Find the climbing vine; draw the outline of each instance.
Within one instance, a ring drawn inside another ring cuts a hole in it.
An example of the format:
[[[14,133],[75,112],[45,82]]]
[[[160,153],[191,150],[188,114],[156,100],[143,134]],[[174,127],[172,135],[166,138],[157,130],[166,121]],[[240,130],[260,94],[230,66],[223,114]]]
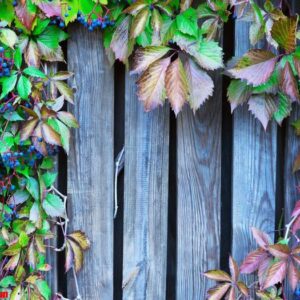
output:
[[[215,88],[211,75],[213,71],[224,68],[222,45],[220,43],[223,24],[234,17],[249,23],[252,48],[241,57],[230,60],[225,67],[225,71],[232,79],[228,89],[228,100],[233,111],[239,105],[246,104],[265,129],[272,118],[280,125],[291,112],[293,103],[299,102],[300,49],[297,45],[298,31],[298,16],[292,14],[288,2],[266,0],[259,6],[255,0],[208,0],[198,5],[191,0],[147,0],[125,1],[91,0],[0,0],[0,211],[1,230],[0,235],[0,288],[10,290],[10,299],[51,299],[51,291],[45,279],[45,272],[52,270],[46,259],[46,250],[66,251],[66,272],[72,268],[75,278],[83,263],[83,252],[89,248],[90,242],[84,233],[79,230],[68,232],[67,198],[56,189],[55,156],[60,146],[68,153],[71,128],[79,127],[75,117],[64,109],[66,103],[73,105],[74,93],[67,81],[74,75],[67,71],[56,71],[52,64],[65,61],[61,45],[68,37],[65,28],[72,21],[87,27],[87,31],[103,30],[105,48],[109,62],[122,61],[137,77],[137,93],[147,112],[168,101],[176,116],[187,103],[194,112],[212,96]],[[248,257],[241,268],[245,273],[259,269],[263,261],[268,260],[267,272],[277,272],[276,266],[280,266],[280,276],[267,277],[267,283],[257,283],[258,295],[265,299],[281,299],[282,291],[274,286],[279,282],[283,282],[288,269],[293,275],[290,280],[293,290],[299,280],[297,265],[300,260],[298,248],[288,249],[288,235],[277,244],[271,246],[270,239],[263,233],[254,228],[253,233],[260,247]],[[209,299],[220,299],[227,293],[229,299],[236,299],[236,290],[240,291],[239,299],[248,296],[248,289],[244,283],[237,281],[239,270],[234,260],[230,259],[231,277],[222,271],[211,271],[206,273],[207,277],[224,283],[209,291]],[[60,229],[64,238],[63,245],[53,246],[50,242]],[[299,228],[299,207],[293,214],[294,234]],[[300,154],[295,162],[294,171],[300,170]],[[300,135],[300,120],[294,122],[296,133]],[[264,47],[257,47],[259,42],[264,41]],[[55,298],[64,299],[58,292]],[[77,299],[81,297],[77,285]]]

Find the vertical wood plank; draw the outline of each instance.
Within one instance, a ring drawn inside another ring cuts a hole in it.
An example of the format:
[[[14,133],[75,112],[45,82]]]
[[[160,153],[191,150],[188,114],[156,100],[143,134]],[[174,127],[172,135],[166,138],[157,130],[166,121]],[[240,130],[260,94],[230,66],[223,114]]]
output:
[[[83,229],[91,240],[91,249],[85,254],[85,263],[83,269],[79,274],[79,286],[83,299],[94,299],[109,300],[113,298],[113,178],[114,162],[113,158],[114,88],[113,70],[109,67],[102,44],[102,37],[98,31],[90,33],[82,26],[73,25],[70,29],[71,37],[68,43],[68,70],[75,72],[75,82],[77,89],[75,105],[70,107],[80,124],[80,128],[73,131],[68,162],[68,187],[69,205],[68,210],[71,222],[71,229]],[[69,298],[75,297],[75,289],[71,273],[68,288]]]
[[[53,295],[58,292],[58,274],[57,257],[57,253],[51,248],[47,248],[47,261],[52,267],[51,271],[46,273],[46,279],[48,283]],[[46,74],[50,74],[52,72],[56,73],[57,69],[57,63],[48,63],[46,64],[45,65],[45,72]],[[47,241],[48,245],[53,247],[57,247],[57,233],[59,229],[57,231],[57,227],[53,224],[52,225],[55,229],[54,228],[56,236],[56,237]],[[58,153],[57,155],[54,159],[54,172],[58,172]],[[57,187],[57,182],[55,182],[55,186]]]
[[[232,206],[233,237],[232,246],[232,254],[239,263],[243,260],[248,251],[252,250],[258,245],[252,240],[251,227],[255,227],[270,233],[272,237],[275,226],[276,169],[277,155],[277,128],[275,123],[270,124],[266,132],[260,123],[248,110],[248,104],[242,107],[237,109],[234,114],[233,137],[233,180],[232,193],[233,191]],[[235,56],[241,56],[250,49],[249,36],[249,24],[238,20],[236,23],[235,44],[236,42]]]
[[[287,122],[285,136],[284,175],[283,187],[284,191],[284,203],[285,207],[284,212],[284,217],[285,223],[288,223],[291,217],[291,214],[297,200],[299,200],[299,194],[297,190],[297,186],[299,186],[300,176],[300,172],[292,173],[294,161],[296,157],[300,151],[300,138],[296,136],[294,128],[292,126],[293,122],[300,118],[300,111],[299,104],[295,103],[292,108],[292,112]],[[295,13],[300,13],[300,3],[296,0],[291,0],[292,8]],[[294,299],[294,296],[288,284],[286,285],[287,291],[286,297],[289,299]]]
[[[169,159],[168,155],[169,143],[169,110],[167,105],[150,113],[144,112],[142,105],[137,99],[136,94],[135,79],[126,74],[126,90],[125,95],[126,99],[125,114],[125,179],[124,202],[124,238],[123,261],[123,299],[141,300],[146,299],[165,299],[166,287],[167,230],[168,202],[168,177]]]
[[[176,295],[178,300],[204,299],[209,283],[201,274],[209,269],[219,268],[220,246],[220,212],[221,170],[221,131],[222,109],[222,78],[220,74],[215,77],[215,95],[205,103],[195,115],[187,106],[179,116],[177,123],[177,191],[178,195],[177,214],[177,272]]]

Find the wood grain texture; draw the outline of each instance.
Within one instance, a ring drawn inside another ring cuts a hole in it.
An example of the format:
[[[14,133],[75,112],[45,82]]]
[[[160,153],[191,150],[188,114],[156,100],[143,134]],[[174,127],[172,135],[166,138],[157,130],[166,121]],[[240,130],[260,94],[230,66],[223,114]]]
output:
[[[82,298],[87,300],[94,299],[109,300],[113,298],[113,180],[114,166],[113,149],[114,99],[114,83],[113,70],[109,67],[102,44],[102,38],[99,31],[88,33],[84,27],[73,25],[70,29],[70,39],[68,43],[68,69],[75,73],[75,83],[77,90],[75,105],[70,107],[79,121],[80,128],[73,131],[68,162],[68,191],[69,201],[68,210],[71,222],[71,229],[81,229],[86,232],[91,241],[91,249],[85,254],[85,263],[83,269],[79,274],[79,285]],[[74,283],[70,273],[68,288],[68,298],[74,298],[75,292]]]
[[[220,246],[220,212],[221,204],[220,200],[221,182],[221,154],[222,82],[220,74],[215,77],[215,95],[205,103],[195,115],[187,106],[177,119],[177,194],[177,271],[176,296],[178,300],[205,299],[206,290],[211,284],[201,274],[210,269],[219,268]]]
[[[168,155],[169,143],[169,110],[167,105],[150,113],[144,112],[143,106],[137,99],[136,94],[135,79],[126,74],[125,95],[126,99],[125,114],[125,179],[124,202],[124,238],[123,261],[123,299],[129,300],[158,299],[165,299],[166,287],[167,231],[168,201],[168,169],[169,159]]]
[[[46,273],[46,279],[51,289],[53,295],[58,292],[58,272],[61,270],[58,270],[57,259],[57,253],[51,248],[47,248],[47,261],[52,267],[51,271]],[[52,72],[56,73],[57,69],[57,63],[47,63],[49,64],[45,64],[45,72],[46,74],[50,74]],[[48,245],[53,247],[57,247],[57,236],[53,239],[51,239],[47,241]],[[58,172],[58,154],[54,159],[54,172]],[[57,234],[59,229],[53,224],[56,235]],[[55,182],[55,186],[57,187],[57,182]]]
[[[270,124],[266,132],[260,123],[248,110],[248,105],[244,105],[243,107],[237,108],[234,113],[233,136],[233,172],[232,193],[233,191],[232,206],[233,238],[232,245],[232,254],[239,264],[243,260],[248,251],[252,250],[258,245],[252,240],[251,227],[255,227],[273,234],[275,227],[276,170],[277,156],[277,128],[275,123]],[[247,23],[237,20],[236,24],[235,43],[236,41],[235,56],[241,56],[250,48],[248,32],[249,28]]]

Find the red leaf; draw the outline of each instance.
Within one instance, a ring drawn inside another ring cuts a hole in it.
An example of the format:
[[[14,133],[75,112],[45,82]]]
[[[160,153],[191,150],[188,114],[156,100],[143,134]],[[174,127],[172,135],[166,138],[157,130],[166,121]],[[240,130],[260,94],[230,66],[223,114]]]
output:
[[[32,28],[33,23],[35,19],[36,15],[29,12],[26,6],[26,4],[19,4],[15,9],[17,15],[19,19],[25,27],[29,30],[33,29]]]
[[[293,292],[295,290],[299,281],[300,276],[299,271],[296,267],[293,262],[290,262],[288,269],[288,279],[290,286]]]
[[[56,4],[49,2],[50,3],[44,2],[40,3],[39,2],[38,6],[45,14],[48,18],[55,16],[61,16],[61,6],[58,4]]]
[[[267,246],[269,246],[271,242],[271,239],[268,234],[265,233],[256,228],[252,227],[252,233],[254,238],[259,246],[264,249],[267,249]]]
[[[290,250],[288,246],[279,244],[277,244],[269,246],[268,250],[274,257],[285,260],[286,259],[289,257],[291,251]]]
[[[270,257],[267,258],[261,261],[261,265],[260,263],[258,270],[258,274],[259,282],[260,286],[263,286],[263,281],[264,283],[267,273],[267,271],[273,259]]]
[[[229,283],[225,283],[212,288],[207,291],[208,297],[209,300],[221,300],[226,293],[230,287],[231,285]]]
[[[245,259],[240,268],[241,273],[250,274],[256,271],[259,267],[262,261],[268,257],[268,253],[264,250],[262,249],[258,249],[248,254],[248,255]]]
[[[233,287],[232,286],[229,292],[228,297],[227,299],[230,300],[235,300],[236,298],[235,288]]]
[[[284,67],[281,71],[281,76],[280,83],[281,89],[292,101],[296,101],[299,100],[299,93],[297,83],[295,77],[294,77],[292,69],[289,62],[286,62],[285,66]]]
[[[265,280],[263,288],[266,289],[278,283],[282,283],[286,275],[287,269],[287,262],[285,261],[279,261],[275,263],[274,263],[269,269],[267,273],[266,280]]]
[[[230,272],[232,277],[232,281],[235,282],[237,282],[239,277],[239,268],[237,264],[231,256],[230,255],[229,262]]]
[[[235,78],[245,80],[249,83],[255,86],[260,85],[264,83],[269,79],[275,68],[278,58],[272,52],[258,49],[254,49],[245,54],[236,67],[227,71],[229,74]]]

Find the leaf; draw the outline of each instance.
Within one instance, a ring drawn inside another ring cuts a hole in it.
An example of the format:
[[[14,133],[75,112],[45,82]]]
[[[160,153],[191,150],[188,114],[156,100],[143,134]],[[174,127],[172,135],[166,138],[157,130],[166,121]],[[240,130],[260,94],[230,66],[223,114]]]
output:
[[[27,180],[26,188],[28,191],[37,202],[39,199],[39,185],[37,180],[33,177],[29,177]]]
[[[209,289],[207,292],[208,296],[208,300],[221,300],[231,286],[229,283],[225,283]]]
[[[74,262],[75,271],[77,272],[82,268],[83,262],[83,255],[82,250],[78,244],[72,240],[70,239],[68,239],[67,242],[71,248],[73,252]]]
[[[144,72],[137,82],[137,87],[138,91],[137,92],[139,100],[143,102],[146,111],[150,111],[160,105],[162,105],[165,98],[164,89],[166,73],[168,67],[170,63],[170,57],[162,59],[151,64],[149,68]]]
[[[142,48],[138,48],[135,52],[133,70],[132,68],[131,74],[137,74],[145,71],[151,64],[160,59],[169,52],[170,48],[169,47],[161,46],[147,46],[149,47]]]
[[[78,230],[73,232],[69,234],[68,233],[68,237],[72,239],[78,243],[80,247],[84,250],[86,250],[90,248],[90,242],[86,236],[82,231]]]
[[[21,129],[20,140],[23,141],[28,139],[32,134],[39,120],[35,118],[34,118],[30,120],[26,122],[25,122]]]
[[[248,85],[247,82],[239,80],[231,80],[231,81],[228,87],[227,93],[228,101],[230,102],[231,108],[231,112],[233,112],[237,106],[238,106],[246,102],[250,99],[251,93],[252,91],[251,86]]]
[[[181,12],[182,11],[184,11],[190,7],[193,1],[194,0],[181,0],[180,3]]]
[[[222,61],[223,57],[222,49],[216,42],[212,41],[207,41],[203,40],[200,44],[200,45],[198,49],[198,53],[196,57],[195,57],[197,61],[204,69],[209,70],[215,70],[224,66]]]
[[[61,140],[59,134],[47,124],[45,123],[43,123],[42,126],[42,131],[43,137],[47,143],[52,145],[56,145],[60,146],[61,144]]]
[[[47,78],[47,76],[40,70],[35,67],[31,66],[26,68],[23,71],[24,74],[34,77],[41,78]]]
[[[5,270],[13,271],[17,266],[19,262],[20,257],[20,253],[19,253],[15,255],[10,258],[7,263],[4,267]]]
[[[2,85],[2,91],[0,99],[2,99],[10,92],[14,89],[17,81],[17,76],[16,74],[9,77],[7,77],[3,80]]]
[[[56,125],[57,125],[61,140],[61,144],[68,155],[69,152],[70,136],[70,131],[68,127],[63,123],[58,120],[55,120]]]
[[[236,283],[238,281],[239,275],[239,268],[237,264],[234,259],[230,256],[229,260],[230,274],[231,272],[232,281]]]
[[[65,124],[69,127],[76,128],[80,127],[76,119],[73,114],[72,114],[69,112],[61,111],[57,113],[57,117]]]
[[[50,300],[51,296],[51,290],[48,285],[46,281],[44,280],[38,279],[35,283],[35,284],[38,289],[39,293],[43,296],[45,300]]]
[[[10,296],[10,300],[21,300],[22,298],[23,293],[21,285],[19,285],[15,287],[12,292]]]
[[[14,52],[14,63],[17,68],[20,69],[20,68],[22,64],[22,53],[20,48],[18,47]]]
[[[56,73],[51,77],[52,80],[56,80],[61,81],[66,80],[72,77],[73,75],[74,77],[74,73],[67,71],[60,71]]]
[[[292,292],[294,292],[296,288],[300,278],[299,270],[296,267],[293,262],[290,262],[288,268],[288,272],[287,272],[289,284],[292,290]]]
[[[268,247],[268,251],[275,257],[283,260],[288,258],[290,254],[290,250],[288,246],[287,245],[275,244],[276,245],[271,245]]]
[[[153,36],[152,40],[153,40],[152,44],[155,45],[159,45],[160,43],[160,38],[161,40],[160,34],[163,22],[162,18],[158,10],[156,9],[155,8],[152,12],[151,22],[151,26],[153,30]]]
[[[130,38],[134,39],[135,38],[141,34],[144,30],[149,16],[149,9],[147,8],[145,8],[139,12],[133,19],[130,31]]]
[[[239,281],[238,283],[237,281],[237,286],[241,293],[246,297],[250,296],[249,295],[249,290],[248,288],[243,282]]]
[[[40,66],[41,53],[42,54],[39,49],[37,43],[32,40],[30,40],[24,52],[24,57],[26,62],[29,66],[33,66],[38,67]]]
[[[29,239],[28,235],[23,231],[22,230],[19,236],[18,242],[22,248],[26,247],[28,245]]]
[[[289,62],[286,62],[284,67],[281,71],[280,78],[280,85],[282,92],[289,96],[292,101],[298,101],[300,98],[299,94],[298,87],[295,77],[294,77],[292,69]]]
[[[27,4],[20,4],[15,7],[16,16],[17,15],[19,19],[22,23],[29,31],[32,29],[33,23],[35,19],[36,15],[28,9]]]
[[[111,42],[110,47],[113,51],[115,55],[115,58],[123,62],[123,63],[127,63],[128,58],[132,52],[133,50],[133,43],[131,39],[130,41],[129,34],[129,29],[131,21],[131,19],[128,15],[120,24],[116,29],[112,37],[112,41]]]
[[[266,289],[278,283],[282,283],[286,275],[287,268],[287,264],[286,261],[279,261],[275,263],[269,268],[269,269],[267,273],[266,279],[264,284],[263,289]]]
[[[260,121],[266,131],[267,127],[267,126],[273,114],[276,110],[276,106],[273,99],[270,95],[266,94],[261,94],[263,95],[252,95],[248,101],[249,109],[256,118]]]
[[[212,280],[218,281],[221,282],[231,282],[231,277],[225,272],[221,270],[210,270],[212,271],[208,271],[203,274],[206,277]]]
[[[1,28],[0,31],[0,42],[1,42],[11,48],[13,48],[16,43],[17,43],[18,39],[17,35],[16,34],[13,30],[5,28]]]
[[[285,95],[279,91],[278,96],[279,101],[277,109],[274,113],[273,116],[276,121],[279,125],[281,125],[283,120],[289,116],[291,112],[292,108],[290,99]]]
[[[196,38],[198,37],[198,21],[197,12],[195,9],[191,8],[189,8],[189,9],[180,14],[176,17],[177,26],[178,30],[182,32],[184,34],[190,35]]]
[[[186,73],[189,90],[188,100],[191,108],[193,109],[194,113],[209,97],[213,95],[214,84],[211,78],[205,71],[201,70],[191,58],[186,60],[184,65]]]
[[[46,195],[46,196],[42,203],[42,206],[45,211],[49,216],[54,217],[63,217],[65,214],[65,207],[63,202],[61,198],[56,195],[50,193]]]
[[[237,66],[233,68],[228,70],[227,73],[234,78],[239,79],[246,80],[247,82],[256,86],[260,85],[266,82],[270,77],[274,71],[278,59],[279,58],[269,51],[254,49],[256,50],[251,50],[243,56],[243,57],[239,62]]]
[[[39,218],[40,218],[40,214],[39,205],[37,202],[34,202],[30,210],[30,214],[29,219],[34,223],[38,222]]]
[[[51,187],[54,183],[55,182],[57,177],[57,173],[47,172],[42,175],[43,181],[46,187],[47,188]]]
[[[71,268],[73,265],[74,258],[74,254],[70,244],[67,241],[66,246],[66,252],[65,267],[65,271],[68,272]]]
[[[259,246],[264,249],[267,250],[269,245],[270,245],[271,241],[271,239],[268,234],[254,227],[251,228],[251,229],[253,237],[256,241]]]
[[[16,282],[14,276],[6,276],[2,278],[0,282],[0,286],[3,288],[7,288],[9,287],[16,286]]]
[[[54,81],[54,83],[57,88],[62,96],[64,96],[65,99],[72,104],[74,104],[74,93],[72,89],[65,83],[61,81]]]
[[[279,46],[286,50],[289,54],[295,50],[296,44],[296,35],[298,20],[298,16],[295,16],[291,17],[280,18],[277,20],[275,20],[271,30],[271,35],[274,40],[279,44]]]
[[[30,267],[34,269],[36,268],[36,252],[35,250],[34,243],[35,242],[31,241],[27,251],[27,261]]]
[[[147,6],[147,2],[146,4],[143,0],[136,0],[138,1],[134,2],[128,7],[123,11],[123,13],[128,14],[136,15],[138,13]]]
[[[29,197],[29,193],[24,190],[18,190],[8,199],[7,204],[12,205],[18,205],[24,203]]]
[[[15,243],[15,244],[10,245],[7,249],[2,252],[4,254],[2,255],[9,256],[14,256],[20,253],[21,249],[21,245],[19,243]]]
[[[42,2],[38,4],[38,8],[39,7],[41,11],[43,11],[48,18],[50,18],[56,16],[60,17],[61,15],[61,5],[57,3],[57,4],[49,2]]]
[[[167,96],[172,108],[176,115],[178,114],[187,100],[188,96],[188,83],[186,74],[182,63],[180,58],[175,59],[169,66],[166,72],[165,83]]]
[[[24,76],[20,76],[19,81],[18,79],[17,89],[18,93],[22,99],[28,99],[28,97],[31,92],[31,84],[29,80]]]
[[[248,274],[250,274],[258,270],[259,267],[262,261],[268,257],[268,253],[263,249],[257,249],[257,250],[250,252],[245,259],[242,264],[240,268],[241,273]]]
[[[299,216],[300,214],[300,201],[299,199],[296,203],[291,216],[294,217]]]

